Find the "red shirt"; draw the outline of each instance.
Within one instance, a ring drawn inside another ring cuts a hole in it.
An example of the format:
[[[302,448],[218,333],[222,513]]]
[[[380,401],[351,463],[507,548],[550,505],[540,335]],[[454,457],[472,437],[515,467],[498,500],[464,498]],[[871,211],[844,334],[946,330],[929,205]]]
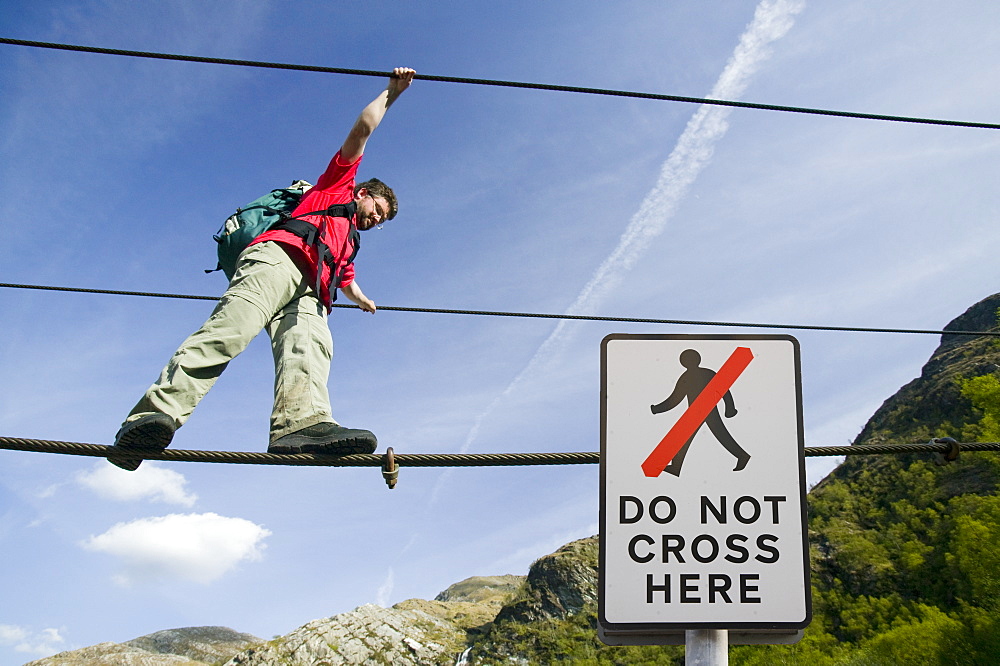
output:
[[[348,238],[354,221],[349,218],[317,215],[301,218],[320,229],[320,238],[329,248],[336,262],[333,272],[324,262],[320,268],[322,278],[320,300],[330,309],[332,301],[330,290],[334,276],[342,274],[341,287],[353,282],[355,275],[353,263],[343,266],[354,250]],[[362,158],[351,164],[343,164],[339,150],[315,186],[308,190],[299,204],[293,212],[293,216],[327,208],[333,205],[350,203],[354,197],[355,177]],[[302,269],[310,284],[315,284],[317,275],[318,254],[315,247],[307,244],[304,239],[286,230],[274,229],[261,234],[250,245],[265,241],[279,242]]]

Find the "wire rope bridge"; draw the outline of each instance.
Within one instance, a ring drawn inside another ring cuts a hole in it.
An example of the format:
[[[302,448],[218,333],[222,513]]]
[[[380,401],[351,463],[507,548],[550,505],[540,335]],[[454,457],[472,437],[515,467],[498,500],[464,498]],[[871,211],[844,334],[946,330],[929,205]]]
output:
[[[600,452],[500,453],[473,453],[397,454],[390,447],[383,455],[371,454],[336,455],[328,454],[275,454],[251,452],[128,448],[128,457],[163,461],[295,466],[358,467],[380,467],[389,489],[395,488],[400,467],[464,467],[565,465],[596,464],[600,462]],[[803,450],[805,457],[926,453],[936,453],[938,464],[945,464],[957,459],[960,451],[1000,451],[1000,443],[960,443],[951,438],[938,438],[926,443],[909,444],[808,447]],[[4,437],[0,437],[0,449],[107,458],[117,454],[113,446],[85,443]]]
[[[286,455],[246,452],[129,448],[127,457],[166,461],[271,465],[352,467],[380,467],[389,488],[395,487],[400,466],[419,467],[519,466],[593,464],[600,462],[600,452],[470,454],[466,453],[395,454],[391,447],[383,455],[365,454],[338,456],[327,454],[302,454]],[[417,79],[442,82],[520,88],[646,99],[896,122],[988,129],[1000,129],[1000,124],[843,111],[584,87],[444,76],[416,75]],[[1000,336],[999,331],[958,331],[736,322],[716,322],[623,317],[398,307],[385,306],[379,309],[407,312],[666,324],[693,324],[697,325],[865,332]],[[35,41],[0,37],[0,44],[141,58],[286,70],[383,77],[387,72],[147,52]],[[956,460],[960,451],[999,451],[1000,443],[960,443],[950,438],[940,438],[924,444],[870,445],[804,448],[804,456],[837,456],[916,453],[936,453],[941,464]],[[119,454],[112,446],[85,443],[0,437],[0,449],[40,452],[107,458]],[[0,283],[0,288],[17,288],[206,300],[213,300],[217,297]]]
[[[397,454],[390,447],[383,455],[369,454],[338,455],[324,454],[274,454],[250,452],[128,448],[128,457],[163,461],[269,465],[348,467],[380,467],[389,489],[395,488],[400,467],[453,467],[522,466],[597,464],[601,460],[598,452]],[[627,317],[465,310],[383,306],[383,310],[446,314],[667,324],[695,324],[716,326],[783,328],[809,330],[948,335],[993,337],[1000,336],[1000,331],[945,330],[735,322],[702,321]],[[803,452],[805,457],[929,453],[937,454],[937,462],[942,465],[957,459],[960,451],[1000,451],[1000,443],[960,443],[950,438],[937,438],[927,443],[820,447],[806,447]],[[47,440],[0,437],[0,449],[108,458],[119,454],[112,446],[95,444]],[[218,300],[213,296],[207,296],[5,283],[0,283],[1,288],[202,300]],[[334,307],[350,307],[336,303]]]

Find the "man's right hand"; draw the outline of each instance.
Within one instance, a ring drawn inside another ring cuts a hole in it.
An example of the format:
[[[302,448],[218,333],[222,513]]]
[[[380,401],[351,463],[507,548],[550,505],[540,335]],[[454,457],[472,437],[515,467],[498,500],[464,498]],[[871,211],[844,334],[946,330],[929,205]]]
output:
[[[399,67],[395,67],[389,81],[388,89],[390,102],[400,95],[412,82],[416,72],[413,68]]]

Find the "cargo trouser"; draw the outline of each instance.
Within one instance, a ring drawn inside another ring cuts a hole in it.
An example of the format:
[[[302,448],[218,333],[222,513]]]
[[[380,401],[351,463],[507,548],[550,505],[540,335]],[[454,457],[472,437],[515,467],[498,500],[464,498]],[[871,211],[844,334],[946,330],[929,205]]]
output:
[[[274,404],[270,422],[270,441],[320,422],[333,422],[327,385],[334,344],[326,320],[326,309],[318,300],[312,287],[299,268],[276,242],[264,242],[248,247],[241,255],[233,279],[209,318],[201,328],[186,339],[172,357],[156,381],[131,411],[126,423],[156,411],[173,417],[176,427],[182,426],[228,365],[262,329],[266,329],[271,341],[275,367]]]

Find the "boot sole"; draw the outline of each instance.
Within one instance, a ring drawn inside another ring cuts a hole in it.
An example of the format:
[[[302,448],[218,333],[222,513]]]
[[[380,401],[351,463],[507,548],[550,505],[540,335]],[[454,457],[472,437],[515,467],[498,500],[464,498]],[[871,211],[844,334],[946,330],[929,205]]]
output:
[[[135,471],[142,463],[143,458],[129,458],[122,455],[130,448],[137,448],[162,450],[168,447],[174,434],[172,424],[159,420],[144,421],[138,420],[133,424],[128,424],[122,427],[116,437],[115,445],[111,448],[118,451],[118,455],[113,455],[106,458],[110,463],[128,471]]]
[[[268,453],[277,454],[322,453],[338,455],[365,454],[373,453],[377,447],[377,442],[367,437],[361,436],[349,436],[342,439],[321,441],[303,436],[297,436],[293,434],[282,438],[268,447]]]

